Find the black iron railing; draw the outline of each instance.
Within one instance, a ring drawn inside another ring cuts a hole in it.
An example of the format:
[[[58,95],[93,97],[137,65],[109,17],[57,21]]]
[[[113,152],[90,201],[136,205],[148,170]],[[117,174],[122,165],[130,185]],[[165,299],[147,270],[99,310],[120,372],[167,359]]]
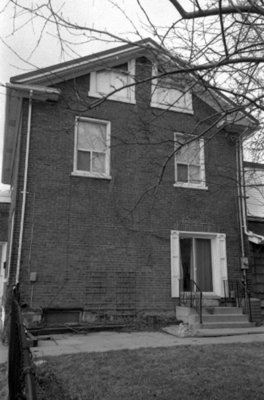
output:
[[[242,281],[236,280],[225,280],[224,282],[223,280],[224,288],[224,299],[225,305],[229,304],[234,305],[243,309],[244,314],[248,314],[249,320],[251,323],[252,321],[251,298],[251,296],[250,292],[246,286]]]
[[[180,279],[180,288],[179,305],[190,307],[195,309],[199,316],[199,320],[201,325],[203,320],[202,313],[202,292],[197,285],[195,281],[191,279],[189,280],[188,281],[188,290],[185,289],[186,284],[185,286],[183,279]]]
[[[25,328],[23,324],[21,311],[19,301],[19,294],[18,287],[16,287],[13,292],[11,311],[11,313],[8,359],[8,376],[9,396],[9,400],[15,400],[19,399],[28,400],[37,400],[35,382],[33,363],[29,346],[26,337]]]

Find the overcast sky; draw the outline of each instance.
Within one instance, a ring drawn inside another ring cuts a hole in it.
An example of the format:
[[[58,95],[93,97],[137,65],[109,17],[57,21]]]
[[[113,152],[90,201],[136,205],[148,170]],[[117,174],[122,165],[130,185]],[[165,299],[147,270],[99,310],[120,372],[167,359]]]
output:
[[[0,13],[0,132],[0,169],[2,165],[2,158],[3,144],[5,92],[4,85],[12,76],[33,70],[39,67],[43,67],[96,52],[117,45],[107,35],[99,40],[91,40],[88,44],[81,36],[64,36],[67,40],[76,43],[70,51],[66,45],[64,54],[61,51],[60,42],[54,25],[47,25],[41,34],[45,22],[31,16],[27,13],[18,12],[14,18],[14,7],[9,5]],[[122,37],[135,40],[152,36],[149,27],[149,23],[140,8],[136,0],[119,0],[115,2],[125,12],[125,16],[111,1],[105,0],[73,0],[56,0],[52,2],[56,10],[64,3],[63,11],[65,18],[69,18],[73,22],[113,33]],[[178,13],[168,0],[142,0],[141,3],[146,11],[152,23],[158,27],[167,26],[174,22],[178,17]],[[21,0],[21,4],[27,4],[32,3]],[[6,188],[1,184],[0,189]],[[139,34],[134,34],[137,29]]]

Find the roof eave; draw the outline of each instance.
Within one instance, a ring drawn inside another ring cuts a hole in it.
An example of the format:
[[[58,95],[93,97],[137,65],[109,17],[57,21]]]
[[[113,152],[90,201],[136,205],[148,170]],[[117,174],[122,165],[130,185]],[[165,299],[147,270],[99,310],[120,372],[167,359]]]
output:
[[[133,44],[129,44],[80,58],[79,59],[58,64],[31,72],[15,76],[10,79],[12,83],[52,85],[81,76],[90,72],[119,63],[121,63],[129,58],[144,56],[154,57],[163,50],[162,48],[151,39],[144,39]]]
[[[7,184],[11,184],[12,178],[12,169],[15,153],[15,147],[19,133],[21,117],[22,103],[23,98],[28,98],[31,93],[33,99],[40,101],[58,101],[60,93],[60,90],[52,88],[47,88],[42,86],[11,84],[7,83],[6,88],[7,86],[6,93],[5,123],[4,132],[4,145],[2,165],[2,183]]]

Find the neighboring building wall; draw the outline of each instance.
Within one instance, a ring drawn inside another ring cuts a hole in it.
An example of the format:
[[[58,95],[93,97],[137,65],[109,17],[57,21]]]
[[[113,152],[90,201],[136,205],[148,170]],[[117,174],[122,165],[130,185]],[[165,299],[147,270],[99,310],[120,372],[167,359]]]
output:
[[[245,171],[245,179],[247,199],[248,230],[256,234],[264,237],[264,164],[258,163],[246,162],[244,163]],[[253,295],[259,298],[263,301],[264,299],[264,244],[258,244],[250,243],[250,269],[252,272],[252,289]]]
[[[264,164],[258,163],[248,162],[244,162],[245,174],[245,182],[247,198],[247,215],[250,220],[262,219],[264,222]]]
[[[10,193],[7,191],[0,191],[0,330],[2,329],[4,317],[3,307],[3,301],[4,291],[6,276],[6,263],[7,253],[8,231],[9,212],[10,206]]]
[[[199,99],[194,97],[194,115],[151,109],[149,105],[150,83],[136,87],[137,101],[135,105],[110,100],[90,110],[86,107],[89,76],[58,85],[63,92],[58,103],[47,103],[33,102],[32,123],[25,223],[20,279],[23,301],[33,307],[52,308],[81,307],[88,311],[107,312],[111,313],[149,311],[173,311],[175,302],[171,296],[170,232],[175,230],[226,233],[229,278],[240,278],[240,252],[237,201],[235,146],[224,132],[217,132],[215,128],[208,129],[213,120],[214,111]],[[111,180],[72,176],[74,143],[74,127],[76,114],[111,121]],[[190,189],[173,187],[174,179],[174,162],[172,154],[174,149],[173,132],[202,132],[207,129],[205,152],[207,190]],[[26,133],[26,118],[24,118],[21,135],[22,143],[19,161],[16,209],[11,276],[15,276],[16,267],[23,179]],[[30,272],[37,272],[36,282],[30,284]],[[143,74],[142,65],[138,62],[137,71]],[[27,100],[24,104],[24,116],[27,117]]]
[[[262,300],[264,300],[264,246],[262,245],[258,245],[251,243],[250,246],[250,265],[252,272],[252,291],[254,296],[261,299]]]
[[[8,201],[9,200],[2,199],[3,201],[0,200],[0,242],[7,242],[8,234],[8,225],[9,211],[10,205]],[[1,197],[1,191],[0,193],[0,197]]]

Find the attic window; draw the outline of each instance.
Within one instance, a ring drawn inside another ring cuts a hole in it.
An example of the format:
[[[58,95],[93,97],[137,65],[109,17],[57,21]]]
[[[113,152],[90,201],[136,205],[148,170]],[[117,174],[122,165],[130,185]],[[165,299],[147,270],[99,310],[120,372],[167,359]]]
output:
[[[90,89],[88,95],[92,97],[103,97],[108,95],[113,92],[108,99],[118,101],[130,103],[135,103],[135,93],[134,86],[126,87],[126,86],[134,83],[135,69],[135,59],[126,63],[125,63],[109,67],[102,70],[92,72],[90,75]]]
[[[186,86],[181,83],[183,82],[178,82],[178,77],[174,78],[170,76],[165,76],[158,78],[154,78],[152,82],[152,89],[151,106],[153,107],[186,113],[193,114],[192,101],[192,96],[190,91],[188,91]],[[153,76],[157,76],[162,72],[157,69],[154,66],[153,71]]]

